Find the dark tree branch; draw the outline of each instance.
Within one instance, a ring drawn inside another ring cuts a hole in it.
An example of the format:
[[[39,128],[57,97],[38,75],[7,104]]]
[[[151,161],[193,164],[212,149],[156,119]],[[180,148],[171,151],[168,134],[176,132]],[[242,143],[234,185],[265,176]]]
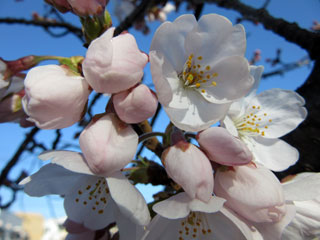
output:
[[[134,22],[139,19],[144,18],[144,16],[147,11],[147,9],[155,5],[156,5],[156,1],[150,0],[142,0],[141,2],[129,16],[125,18],[125,20],[121,22],[119,26],[115,29],[114,36],[115,36],[119,35],[122,31],[126,30],[133,26]]]
[[[19,24],[37,26],[43,27],[44,29],[52,35],[52,32],[48,29],[53,28],[61,28],[66,29],[67,33],[71,33],[75,35],[77,37],[83,42],[83,34],[81,28],[79,28],[68,23],[64,22],[60,22],[40,20],[29,20],[25,19],[7,18],[0,18],[0,23],[9,24]],[[61,34],[56,34],[57,36],[61,36]],[[66,35],[64,31],[62,35]]]
[[[27,135],[25,139],[20,146],[14,155],[11,159],[3,169],[0,175],[0,186],[2,186],[7,178],[8,175],[10,171],[15,165],[18,161],[21,155],[25,150],[26,149],[28,144],[33,141],[33,139],[36,134],[40,129],[36,127],[34,127]]]
[[[288,41],[296,44],[307,51],[311,59],[314,60],[320,56],[320,34],[309,31],[301,28],[295,23],[290,23],[280,18],[276,18],[271,16],[266,9],[262,8],[260,9],[256,9],[242,3],[238,0],[227,0],[229,1],[221,0],[192,0],[193,3],[214,3],[221,7],[235,10],[242,14],[244,18],[253,22],[258,22],[262,23],[265,28],[272,31],[280,36],[284,37]]]
[[[276,174],[281,178],[282,178],[290,174],[294,174],[305,171],[320,172],[320,110],[320,86],[319,82],[320,70],[320,60],[317,60],[314,65],[313,69],[311,73],[304,84],[299,88],[297,90],[298,93],[303,96],[306,101],[306,107],[308,111],[308,115],[305,121],[294,131],[284,137],[283,139],[290,144],[298,149],[300,154],[300,158],[298,162],[293,166],[284,172]]]

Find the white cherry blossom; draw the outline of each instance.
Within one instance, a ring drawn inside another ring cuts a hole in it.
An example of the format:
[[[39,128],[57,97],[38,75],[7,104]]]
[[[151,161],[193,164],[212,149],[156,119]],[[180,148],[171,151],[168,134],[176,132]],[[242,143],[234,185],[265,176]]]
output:
[[[20,184],[24,185],[24,191],[31,196],[43,196],[51,194],[58,194],[64,196],[64,205],[68,218],[76,223],[83,224],[84,227],[94,230],[100,229],[105,227],[116,220],[118,224],[124,222],[126,226],[119,226],[119,228],[135,231],[137,225],[147,225],[150,219],[149,212],[145,200],[138,190],[134,187],[120,171],[112,173],[107,177],[96,175],[89,169],[82,154],[76,152],[64,151],[51,151],[40,154],[39,158],[43,160],[47,160],[51,159],[51,163],[44,166],[37,172],[29,177],[23,180]],[[129,237],[123,239],[130,239]]]
[[[258,231],[252,232],[251,229],[230,210],[223,207],[224,199],[212,196],[209,202],[205,203],[196,199],[192,199],[185,193],[180,193],[172,197],[153,206],[153,210],[158,213],[147,228],[146,234],[142,240],[164,240],[169,239],[188,240],[195,239],[200,240],[223,239],[234,239],[245,240],[262,239]]]
[[[284,191],[285,197],[289,200],[293,200],[293,202],[296,207],[296,214],[294,218],[284,231],[282,240],[298,240],[302,239],[307,240],[315,239],[316,237],[320,237],[320,173],[307,172],[305,173],[301,173],[295,176],[292,180],[285,182],[282,184]]]
[[[243,57],[245,52],[246,44],[245,32],[242,25],[238,25],[232,26],[232,23],[224,17],[216,14],[209,14],[201,17],[198,23],[193,15],[184,15],[178,18],[173,22],[165,22],[158,28],[153,38],[150,50],[150,62],[151,72],[158,98],[160,102],[169,116],[170,120],[178,127],[187,131],[197,131],[205,129],[223,117],[227,110],[231,102],[240,98],[247,94],[254,82],[253,78],[250,74],[248,61]]]
[[[289,90],[271,89],[263,92],[257,95],[253,92],[245,98],[232,104],[226,116],[223,121],[223,125],[230,133],[244,141],[252,152],[254,157],[253,161],[257,162],[274,171],[281,171],[286,169],[297,161],[299,157],[298,151],[293,147],[278,138],[283,136],[293,130],[306,118],[307,112],[304,106],[305,101],[300,95],[295,92]]]

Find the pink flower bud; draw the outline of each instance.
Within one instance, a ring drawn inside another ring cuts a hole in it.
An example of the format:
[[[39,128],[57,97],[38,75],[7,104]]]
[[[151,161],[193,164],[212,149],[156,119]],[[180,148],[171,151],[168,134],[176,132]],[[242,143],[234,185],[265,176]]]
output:
[[[181,141],[171,147],[167,148],[163,153],[161,159],[164,165],[168,175],[177,183],[183,188],[190,198],[196,198],[207,203],[212,195],[214,182],[213,179],[213,171],[210,163],[208,159],[205,154],[194,145],[184,141]]]
[[[93,15],[98,15],[102,13],[103,12],[108,1],[106,0],[67,0],[70,5],[71,5],[72,9],[72,11],[78,15],[82,16]]]
[[[140,82],[143,75],[143,69],[148,61],[148,56],[144,53],[140,52],[134,37],[128,33],[122,34],[113,38],[113,35],[115,28],[109,28],[103,35],[91,42],[82,66],[84,75],[91,87],[97,92],[111,94],[126,90]]]
[[[266,223],[279,222],[286,213],[286,206],[283,191],[280,183],[273,173],[269,170],[263,167],[257,166],[251,165],[241,166],[235,167],[231,170],[217,170],[215,177],[215,182],[214,191],[217,196],[224,198],[228,201],[224,204],[248,220],[259,223],[265,222]]]
[[[36,126],[43,129],[58,129],[67,127],[72,125],[81,119],[90,92],[89,87],[83,77],[74,75],[65,67],[54,65],[47,65],[33,68],[28,73],[25,80],[25,95],[22,101],[24,110],[29,117],[29,121],[35,122]]]
[[[118,115],[121,120],[127,123],[138,123],[143,121],[151,117],[155,114],[157,108],[158,102],[156,97],[146,85],[141,84],[133,88],[113,95],[113,101],[114,107]]]
[[[96,115],[88,126],[82,132],[79,139],[81,149],[91,171],[97,175],[106,176],[113,172],[121,169],[129,163],[133,158],[135,154],[138,143],[138,136],[131,126],[124,123],[116,117],[114,113],[110,113],[105,115]]]
[[[21,119],[25,115],[24,112],[21,107],[21,96],[18,94],[13,94],[6,97],[0,101],[0,123],[15,121],[17,121]]]
[[[243,142],[232,135],[225,129],[220,127],[211,127],[201,132],[197,135],[197,139],[199,143],[201,148],[205,151],[209,159],[215,162],[220,164],[229,166],[244,165],[250,162],[253,157],[251,152]]]
[[[71,8],[67,0],[45,0],[47,3],[53,6],[61,12],[63,13],[67,12],[71,10]]]

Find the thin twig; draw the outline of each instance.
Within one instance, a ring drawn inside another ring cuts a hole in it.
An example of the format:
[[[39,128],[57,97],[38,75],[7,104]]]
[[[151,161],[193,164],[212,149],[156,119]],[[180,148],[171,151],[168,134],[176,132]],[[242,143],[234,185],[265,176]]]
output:
[[[13,18],[0,18],[0,23],[9,24],[20,24],[27,25],[38,26],[43,27],[46,31],[50,28],[63,28],[67,30],[68,32],[73,34],[77,37],[84,43],[82,29],[75,26],[65,22],[60,22],[41,20],[42,21],[36,20],[32,20]]]

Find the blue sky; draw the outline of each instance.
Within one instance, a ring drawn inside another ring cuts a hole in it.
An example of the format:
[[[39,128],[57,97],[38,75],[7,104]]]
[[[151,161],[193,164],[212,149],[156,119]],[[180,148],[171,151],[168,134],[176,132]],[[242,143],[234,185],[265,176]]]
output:
[[[19,25],[10,25],[0,24],[0,57],[7,60],[13,60],[28,55],[54,55],[67,57],[77,55],[85,55],[86,50],[75,36],[71,35],[61,38],[52,38],[39,27]],[[247,58],[251,58],[254,50],[261,49],[263,59],[258,63],[265,66],[265,72],[272,70],[264,59],[274,57],[277,48],[282,48],[282,61],[291,62],[306,56],[306,52],[297,46],[287,42],[282,37],[266,31],[260,23],[257,27],[249,22],[243,22],[247,33]],[[320,0],[284,0],[280,1],[272,0],[267,9],[273,16],[283,18],[289,21],[296,21],[302,28],[310,29],[313,20],[319,20]],[[24,211],[39,212],[47,217],[60,216],[64,214],[60,197],[31,198],[19,192],[16,203],[10,208],[14,211]],[[4,166],[6,161],[10,158],[24,138],[24,134],[30,129],[22,129],[16,124],[0,124],[0,168]],[[13,17],[30,19],[33,12],[37,12],[41,15],[45,9],[45,5],[42,0],[25,0],[21,1],[7,0],[1,0],[0,9],[0,17]],[[280,88],[294,90],[303,83],[310,71],[311,67],[303,67],[287,73],[283,76],[272,77],[262,81],[259,91],[271,88]],[[25,153],[21,158],[19,163],[12,172],[10,176],[14,176],[22,169],[32,172],[36,171],[43,163],[35,157]],[[128,32],[134,34],[141,50],[148,52],[154,31],[161,23],[154,22],[148,25],[152,28],[150,34],[146,36],[132,29]],[[202,14],[213,13],[224,15],[233,22],[240,15],[234,11],[217,8],[215,5],[207,5]],[[156,123],[155,130],[163,131],[168,122],[168,118],[162,112]],[[49,130],[40,132],[36,139],[44,140],[47,145],[54,136],[54,131]],[[65,19],[75,25],[80,26],[78,18],[71,14],[64,14]],[[255,7],[261,7],[265,1],[260,0],[247,0],[243,2]],[[171,13],[168,20],[172,21],[181,14],[188,13],[182,4],[179,13]],[[150,187],[140,187],[149,202],[153,192]],[[94,109],[96,113],[102,112],[106,103],[106,99],[102,99]],[[71,127],[62,131],[66,139],[71,138],[75,127]],[[151,83],[149,66],[145,70],[146,83]],[[1,195],[8,193],[4,189],[0,189]],[[108,8],[112,13],[112,1]],[[118,23],[113,17],[115,27]],[[146,150],[147,156],[153,157]]]

